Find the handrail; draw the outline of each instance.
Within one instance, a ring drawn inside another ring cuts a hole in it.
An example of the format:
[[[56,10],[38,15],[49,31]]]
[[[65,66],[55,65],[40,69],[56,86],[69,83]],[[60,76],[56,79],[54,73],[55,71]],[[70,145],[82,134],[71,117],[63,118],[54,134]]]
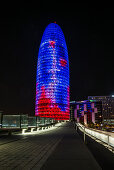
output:
[[[85,133],[90,135],[91,136],[92,136],[101,141],[105,143],[109,146],[114,147],[114,137],[109,134],[106,134],[104,131],[104,133],[100,131],[100,132],[91,128],[86,127],[78,123],[75,124],[80,128],[80,130],[84,132],[84,136],[85,134]]]
[[[83,127],[87,129],[90,129],[97,132],[107,135],[106,132],[99,130],[86,127],[83,125],[80,126]],[[76,124],[81,125],[79,123]],[[110,131],[109,133],[111,133]],[[109,136],[111,136],[110,134]]]

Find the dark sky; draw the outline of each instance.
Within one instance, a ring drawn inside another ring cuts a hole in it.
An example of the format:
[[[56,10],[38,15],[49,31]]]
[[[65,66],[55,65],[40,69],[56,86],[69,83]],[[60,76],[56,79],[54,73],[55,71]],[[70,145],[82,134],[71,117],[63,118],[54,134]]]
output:
[[[114,77],[113,79],[114,69],[113,59],[114,57],[114,10],[112,4],[79,4],[65,3],[57,4],[54,0],[54,3],[46,4],[9,4],[5,4],[1,5],[0,14],[0,110],[4,111],[4,113],[23,113],[34,114],[35,92],[36,69],[38,53],[39,47],[43,33],[47,25],[52,22],[56,21],[58,25],[62,28],[66,41],[68,49],[70,66],[70,100],[81,100],[86,99],[88,95],[109,95],[114,94]]]

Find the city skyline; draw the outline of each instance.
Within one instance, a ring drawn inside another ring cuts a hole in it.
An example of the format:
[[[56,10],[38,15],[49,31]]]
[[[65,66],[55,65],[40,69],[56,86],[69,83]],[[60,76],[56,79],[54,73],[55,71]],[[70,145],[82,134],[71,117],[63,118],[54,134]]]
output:
[[[64,4],[60,3],[62,4],[57,6],[59,10],[45,6],[45,7],[39,4],[39,7],[32,6],[25,7],[20,5],[15,7],[4,6],[0,16],[1,20],[1,27],[0,25],[1,33],[0,45],[1,49],[0,60],[1,60],[0,73],[1,77],[0,82],[0,110],[9,113],[29,113],[34,115],[35,105],[35,89],[36,73],[37,59],[41,38],[46,26],[50,23],[55,21],[62,29],[64,33],[66,42],[68,49],[69,58],[70,64],[70,100],[82,100],[87,99],[87,96],[95,96],[110,95],[114,93],[113,64],[112,60],[114,54],[113,47],[114,41],[113,43],[114,35],[113,31],[114,27],[113,24],[114,20],[113,7],[108,4],[104,4],[102,7],[97,5],[87,4],[75,4],[68,3]]]

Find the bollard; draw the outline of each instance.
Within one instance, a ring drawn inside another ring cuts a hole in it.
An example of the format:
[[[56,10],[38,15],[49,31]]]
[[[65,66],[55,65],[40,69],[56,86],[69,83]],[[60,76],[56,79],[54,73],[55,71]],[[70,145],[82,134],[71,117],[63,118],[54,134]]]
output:
[[[22,129],[22,134],[24,134],[26,130],[27,129]]]
[[[31,128],[31,132],[33,132],[34,128]]]

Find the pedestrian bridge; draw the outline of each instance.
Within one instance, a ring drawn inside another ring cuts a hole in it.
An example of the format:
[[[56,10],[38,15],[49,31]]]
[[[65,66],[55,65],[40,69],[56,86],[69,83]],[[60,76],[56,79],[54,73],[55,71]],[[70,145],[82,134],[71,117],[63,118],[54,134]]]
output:
[[[0,168],[3,169],[9,169],[30,170],[28,169],[35,170],[33,169],[40,170],[38,169],[45,170],[65,170],[69,170],[69,169],[73,170],[75,169],[80,170],[84,169],[91,170],[101,170],[103,165],[99,163],[96,158],[88,148],[86,144],[83,141],[79,134],[74,127],[74,124],[71,122],[59,122],[54,126],[47,129],[42,129],[37,131],[29,132],[24,134],[20,133],[15,133],[10,136],[6,135],[5,134],[0,136]],[[102,154],[102,158],[105,160],[103,156],[105,155],[109,158],[111,157],[106,153],[107,154]],[[99,150],[100,160],[101,158],[100,151],[103,149],[98,147],[97,150]],[[112,164],[108,164],[109,169]],[[106,160],[104,164],[106,168]]]

